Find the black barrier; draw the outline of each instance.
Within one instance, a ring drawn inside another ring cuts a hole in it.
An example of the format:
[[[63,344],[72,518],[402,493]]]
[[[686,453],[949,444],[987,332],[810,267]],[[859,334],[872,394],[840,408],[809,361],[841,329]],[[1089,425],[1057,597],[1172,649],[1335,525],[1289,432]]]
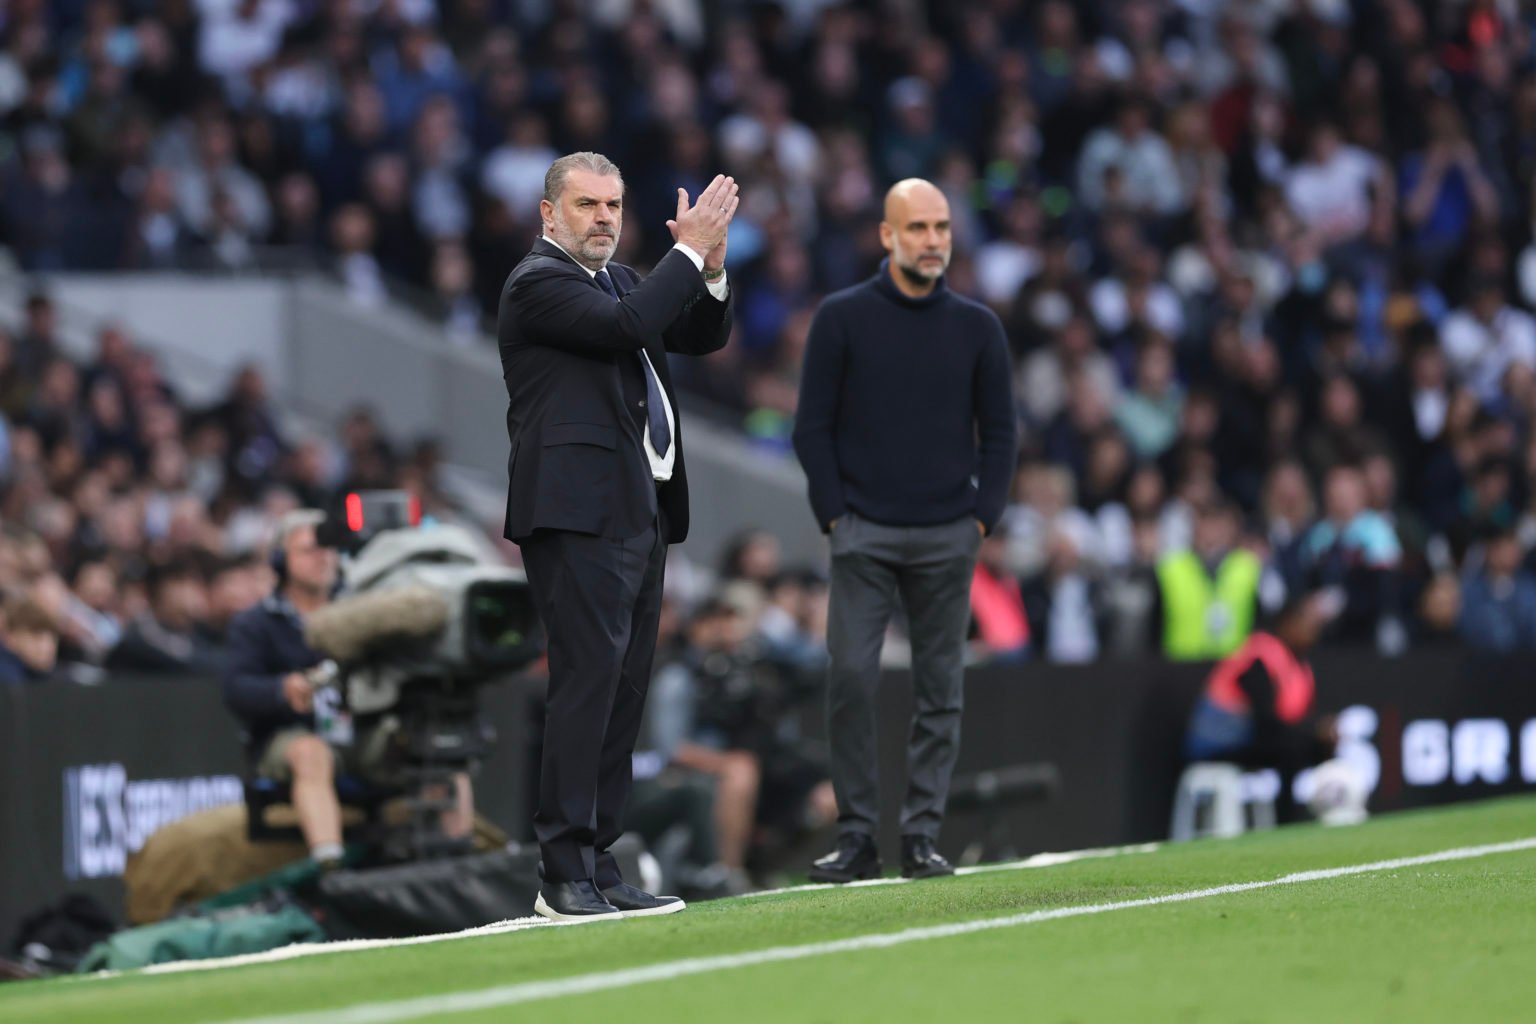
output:
[[[46,686],[0,690],[0,760],[0,942],[9,942],[19,915],[76,890],[91,893],[120,913],[122,859],[156,825],[203,806],[237,799],[242,759],[235,728],[210,680],[116,679],[103,687]],[[1002,788],[993,800],[969,800],[952,814],[941,845],[949,853],[996,836],[1001,815],[1008,844],[1025,853],[1160,839],[1166,832],[1185,719],[1206,671],[1201,666],[1103,664],[1082,667],[1014,666],[968,672],[963,738],[956,778],[1023,765],[1055,765],[1054,799],[1039,801],[1039,787],[1022,787],[1016,801]],[[1480,657],[1452,650],[1434,650],[1391,661],[1349,652],[1324,654],[1316,661],[1319,710],[1345,713],[1344,754],[1376,778],[1370,805],[1375,812],[1536,788],[1536,659]],[[517,839],[529,837],[528,794],[534,785],[538,683],[522,680],[483,689],[484,706],[501,738],[476,785],[478,807]],[[910,710],[910,685],[904,673],[884,679],[880,737],[885,848],[893,854]]]
[[[236,724],[222,704],[218,680],[119,676],[98,688],[63,685],[0,688],[0,830],[0,949],[9,947],[20,917],[74,890],[96,897],[121,920],[123,901],[121,874],[125,859],[155,828],[191,812],[242,800],[240,780],[245,764]],[[527,778],[529,703],[537,698],[537,688],[524,679],[482,688],[482,704],[502,738],[477,785],[477,806],[492,820],[507,826],[527,819],[523,785],[502,782]]]

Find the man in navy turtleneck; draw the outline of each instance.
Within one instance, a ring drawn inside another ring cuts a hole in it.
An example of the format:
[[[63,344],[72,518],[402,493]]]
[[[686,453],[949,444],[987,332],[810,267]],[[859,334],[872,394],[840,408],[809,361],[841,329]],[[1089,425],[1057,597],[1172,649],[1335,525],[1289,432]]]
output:
[[[926,878],[953,872],[935,847],[959,742],[964,650],[971,582],[979,542],[1002,515],[1015,462],[1016,429],[1007,341],[998,318],[987,307],[948,291],[944,279],[952,248],[949,207],[943,193],[929,182],[910,178],[890,188],[880,234],[888,256],[873,279],[828,297],[816,314],[807,344],[794,444],[807,477],[813,513],[831,537],[829,732],[841,832],[836,850],[814,863],[812,879],[844,883],[880,873],[875,730],[880,650],[899,597],[910,621],[915,714],[908,755],[909,780],[901,818],[903,875]]]

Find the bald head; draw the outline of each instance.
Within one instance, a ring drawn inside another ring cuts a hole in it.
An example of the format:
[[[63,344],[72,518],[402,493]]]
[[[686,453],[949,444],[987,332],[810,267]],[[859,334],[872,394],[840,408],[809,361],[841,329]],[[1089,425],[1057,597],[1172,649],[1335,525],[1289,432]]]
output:
[[[887,223],[902,224],[911,214],[914,209],[924,209],[941,210],[944,219],[948,219],[948,202],[942,191],[930,181],[918,178],[907,178],[892,185],[886,194],[884,202],[884,216]]]
[[[880,227],[882,244],[890,255],[892,277],[903,292],[914,295],[923,295],[931,292],[947,268],[952,254],[952,242],[949,204],[943,192],[926,180],[913,178],[901,181],[892,186],[885,196],[884,217]]]

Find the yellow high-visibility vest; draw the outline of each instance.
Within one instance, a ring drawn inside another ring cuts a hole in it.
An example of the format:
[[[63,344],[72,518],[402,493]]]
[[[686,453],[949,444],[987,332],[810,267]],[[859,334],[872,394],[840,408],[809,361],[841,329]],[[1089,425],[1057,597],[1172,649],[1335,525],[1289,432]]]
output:
[[[1254,609],[1263,565],[1253,553],[1237,549],[1225,557],[1212,580],[1198,556],[1190,550],[1166,555],[1156,567],[1163,603],[1163,653],[1169,660],[1212,660],[1222,658],[1239,648],[1253,629]]]

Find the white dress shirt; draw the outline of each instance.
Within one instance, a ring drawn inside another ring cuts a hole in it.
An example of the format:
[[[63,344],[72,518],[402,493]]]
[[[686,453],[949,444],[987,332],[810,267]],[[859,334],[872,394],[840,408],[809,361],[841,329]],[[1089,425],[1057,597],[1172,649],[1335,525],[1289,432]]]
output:
[[[657,453],[652,442],[648,417],[643,430],[643,444],[654,478],[658,482],[668,482],[673,475],[677,445],[676,421],[673,409],[647,352],[642,348],[638,353],[646,364],[646,371],[656,378],[672,442],[664,456]],[[705,283],[710,295],[717,300],[723,302],[727,299],[729,292],[727,277],[723,274],[717,281]],[[688,257],[701,273],[703,268],[703,258],[688,246],[678,242],[674,247]],[[573,261],[595,279],[596,272],[571,256]],[[546,234],[542,238],[570,256],[569,252]]]

